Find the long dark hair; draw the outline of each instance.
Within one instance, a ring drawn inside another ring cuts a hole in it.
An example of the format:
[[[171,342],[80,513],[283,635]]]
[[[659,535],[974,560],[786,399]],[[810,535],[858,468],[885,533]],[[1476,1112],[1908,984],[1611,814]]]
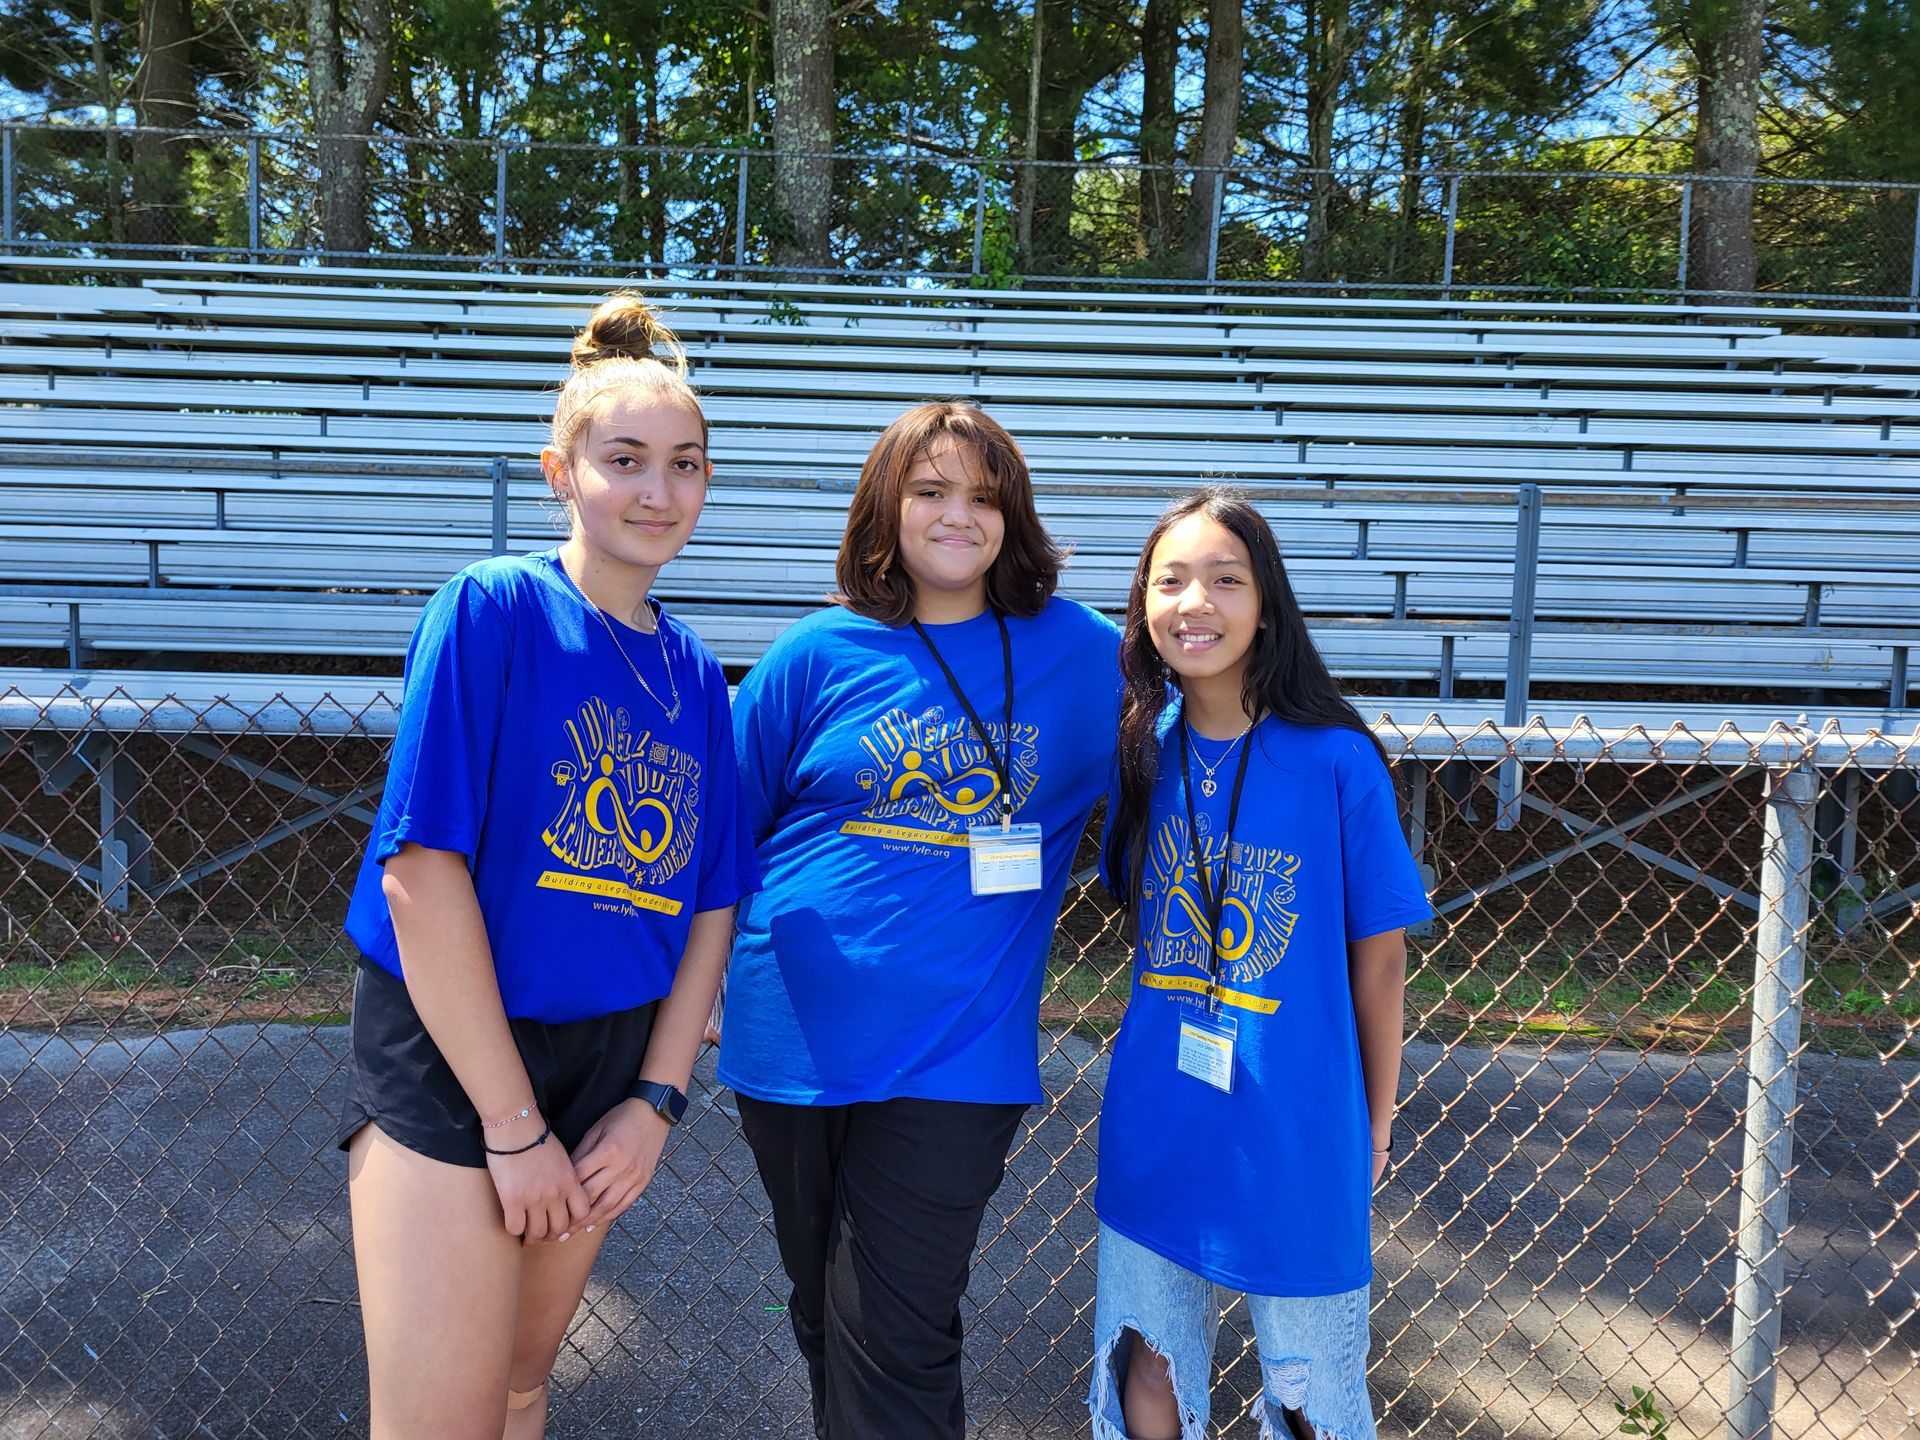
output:
[[[1250,716],[1272,715],[1302,726],[1346,728],[1366,737],[1385,762],[1385,751],[1338,686],[1313,643],[1286,572],[1276,537],[1266,520],[1243,494],[1227,486],[1207,485],[1174,502],[1162,514],[1145,542],[1132,579],[1120,651],[1123,691],[1119,728],[1120,785],[1117,812],[1108,817],[1104,854],[1117,898],[1127,909],[1130,937],[1138,932],[1149,808],[1157,777],[1157,724],[1168,703],[1172,674],[1153,644],[1145,617],[1145,597],[1155,548],[1174,525],[1200,512],[1238,538],[1247,549],[1260,604],[1261,627],[1253,639],[1244,676],[1243,704]]]

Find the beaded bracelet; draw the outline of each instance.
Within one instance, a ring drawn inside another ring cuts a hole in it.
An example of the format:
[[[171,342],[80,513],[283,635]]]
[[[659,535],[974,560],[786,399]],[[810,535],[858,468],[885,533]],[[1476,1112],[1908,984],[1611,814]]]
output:
[[[537,1138],[528,1144],[514,1149],[498,1149],[483,1145],[486,1154],[499,1156],[512,1156],[525,1153],[544,1144],[550,1137],[553,1132],[549,1123]]]
[[[534,1108],[530,1106],[516,1113],[495,1121],[481,1121],[482,1130],[489,1130],[503,1128],[519,1120],[530,1118]]]

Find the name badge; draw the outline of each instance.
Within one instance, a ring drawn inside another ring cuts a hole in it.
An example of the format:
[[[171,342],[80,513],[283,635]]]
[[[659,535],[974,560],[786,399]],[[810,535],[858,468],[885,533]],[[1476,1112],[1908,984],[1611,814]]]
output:
[[[983,895],[1039,890],[1042,886],[1042,827],[1036,824],[1015,824],[1004,830],[998,824],[969,828],[968,837],[972,894]]]
[[[1180,1072],[1200,1080],[1225,1093],[1231,1093],[1233,1081],[1233,1060],[1237,1034],[1237,1022],[1229,1016],[1182,1019],[1179,1028],[1178,1065]]]

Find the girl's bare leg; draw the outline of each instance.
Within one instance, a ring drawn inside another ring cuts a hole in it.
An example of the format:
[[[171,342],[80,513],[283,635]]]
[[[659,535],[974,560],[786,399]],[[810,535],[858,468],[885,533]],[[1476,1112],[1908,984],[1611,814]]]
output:
[[[349,1182],[354,1248],[369,1363],[371,1440],[497,1440],[502,1435],[522,1283],[522,1245],[506,1232],[489,1172],[432,1160],[406,1148],[369,1123],[353,1138],[349,1150]]]
[[[591,1234],[576,1230],[567,1242],[548,1241],[529,1244],[523,1249],[518,1307],[509,1372],[509,1387],[523,1403],[508,1412],[502,1440],[543,1440],[549,1398],[548,1381],[562,1341],[582,1298],[588,1276],[606,1232],[604,1225]]]
[[[1122,1398],[1123,1414],[1130,1440],[1179,1440],[1182,1425],[1168,1364],[1137,1332],[1128,1331],[1131,1344]]]

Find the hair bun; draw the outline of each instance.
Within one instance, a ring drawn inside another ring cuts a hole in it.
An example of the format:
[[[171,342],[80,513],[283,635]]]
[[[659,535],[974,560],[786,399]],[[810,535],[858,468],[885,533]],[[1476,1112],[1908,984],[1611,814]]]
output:
[[[686,369],[685,354],[677,338],[638,292],[622,291],[612,294],[599,305],[572,343],[571,360],[575,371],[612,359],[657,360],[683,376]]]

